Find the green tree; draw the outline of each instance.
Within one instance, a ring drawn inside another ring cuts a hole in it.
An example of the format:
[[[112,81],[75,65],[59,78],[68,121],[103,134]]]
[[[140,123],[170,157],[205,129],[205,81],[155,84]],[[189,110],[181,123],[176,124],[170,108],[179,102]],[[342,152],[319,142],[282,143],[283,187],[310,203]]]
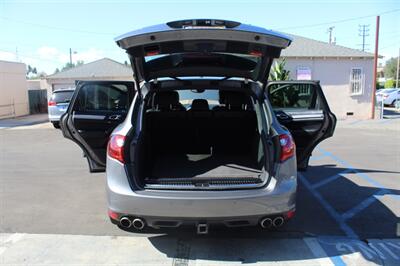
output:
[[[33,66],[29,65],[27,67],[26,75],[29,76],[31,74],[37,74],[37,70],[36,67],[31,67]]]
[[[70,62],[66,63],[62,68],[61,71],[64,71],[75,67],[75,64],[73,63],[68,63]]]
[[[388,59],[385,63],[384,70],[385,78],[388,79],[394,79],[396,78],[397,64],[397,56],[396,58],[392,58]]]
[[[273,81],[285,80],[289,80],[290,76],[290,71],[286,70],[285,67],[286,63],[285,59],[283,59],[279,61],[276,61],[270,72],[269,79]]]
[[[63,71],[79,66],[84,64],[84,61],[80,60],[79,60],[75,63],[77,64],[71,63],[69,62],[64,65],[61,70],[62,71]]]
[[[384,85],[385,88],[394,88],[396,84],[395,80],[391,79],[388,80],[387,79]]]

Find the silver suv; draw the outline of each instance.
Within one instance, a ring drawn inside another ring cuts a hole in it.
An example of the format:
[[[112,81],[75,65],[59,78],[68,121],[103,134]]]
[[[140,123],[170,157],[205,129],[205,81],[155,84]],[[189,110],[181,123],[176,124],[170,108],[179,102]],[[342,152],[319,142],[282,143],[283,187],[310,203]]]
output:
[[[291,39],[284,35],[261,28],[230,21],[216,20],[184,20],[155,26],[128,33],[117,38],[115,42],[129,54],[134,74],[134,82],[102,81],[79,81],[70,106],[60,121],[64,136],[76,142],[85,153],[91,172],[107,172],[108,213],[112,222],[125,229],[141,230],[147,226],[154,228],[175,227],[185,224],[196,225],[198,233],[207,233],[209,224],[224,224],[231,227],[237,226],[260,225],[264,228],[281,226],[294,215],[296,205],[297,169],[306,169],[314,147],[323,140],[333,135],[336,119],[330,110],[319,83],[314,81],[294,81],[266,82],[274,58],[278,58],[282,49],[290,45]]]
[[[59,124],[60,118],[66,111],[68,107],[69,103],[74,92],[74,88],[68,88],[70,89],[65,89],[55,90],[52,94],[51,98],[48,102],[48,114],[49,120],[53,125],[56,128],[60,128]]]

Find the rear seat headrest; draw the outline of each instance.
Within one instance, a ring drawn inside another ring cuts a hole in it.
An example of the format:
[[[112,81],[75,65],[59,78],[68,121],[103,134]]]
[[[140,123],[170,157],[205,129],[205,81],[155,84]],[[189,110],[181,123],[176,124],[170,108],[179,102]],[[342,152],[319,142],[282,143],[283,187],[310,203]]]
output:
[[[227,108],[232,109],[239,109],[246,110],[248,107],[250,102],[249,101],[249,96],[244,93],[240,92],[226,91],[221,91],[220,97]]]
[[[207,100],[203,99],[195,99],[192,101],[191,110],[194,111],[209,111],[209,105]]]
[[[180,104],[179,101],[179,96],[178,92],[174,91],[159,91],[161,92],[156,92],[153,98],[153,107],[155,107],[158,109],[172,109]]]

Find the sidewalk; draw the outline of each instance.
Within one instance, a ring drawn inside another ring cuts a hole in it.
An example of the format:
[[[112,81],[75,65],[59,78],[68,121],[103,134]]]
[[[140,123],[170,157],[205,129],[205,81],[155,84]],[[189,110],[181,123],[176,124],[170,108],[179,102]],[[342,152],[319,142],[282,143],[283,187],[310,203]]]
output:
[[[400,119],[396,118],[392,119],[380,119],[358,120],[354,119],[342,120],[338,120],[337,123],[336,127],[339,128],[345,128],[357,130],[358,129],[370,129],[380,131],[400,131]]]
[[[400,239],[377,240],[377,239],[363,241],[341,237],[282,238],[262,238],[258,239],[234,238],[214,238],[210,236],[195,236],[182,238],[162,235],[148,237],[128,236],[94,236],[72,235],[32,234],[0,234],[0,264],[13,265],[143,265],[167,265],[180,266],[197,265],[240,265],[244,264],[259,265],[358,265],[399,265],[400,261],[398,250],[400,249]]]
[[[14,118],[0,119],[0,129],[16,127],[23,126],[33,125],[47,122],[49,121],[47,112],[46,114],[38,114],[23,116]]]

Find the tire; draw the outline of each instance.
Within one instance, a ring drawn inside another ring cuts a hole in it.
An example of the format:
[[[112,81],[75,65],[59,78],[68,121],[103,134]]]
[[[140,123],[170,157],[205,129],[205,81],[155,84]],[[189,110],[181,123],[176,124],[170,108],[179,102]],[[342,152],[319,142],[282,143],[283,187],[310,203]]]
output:
[[[59,129],[60,129],[60,127],[59,122],[52,122],[52,123],[54,127],[54,128]]]
[[[396,103],[396,100],[393,100],[392,104],[391,102],[391,106],[395,107]]]

